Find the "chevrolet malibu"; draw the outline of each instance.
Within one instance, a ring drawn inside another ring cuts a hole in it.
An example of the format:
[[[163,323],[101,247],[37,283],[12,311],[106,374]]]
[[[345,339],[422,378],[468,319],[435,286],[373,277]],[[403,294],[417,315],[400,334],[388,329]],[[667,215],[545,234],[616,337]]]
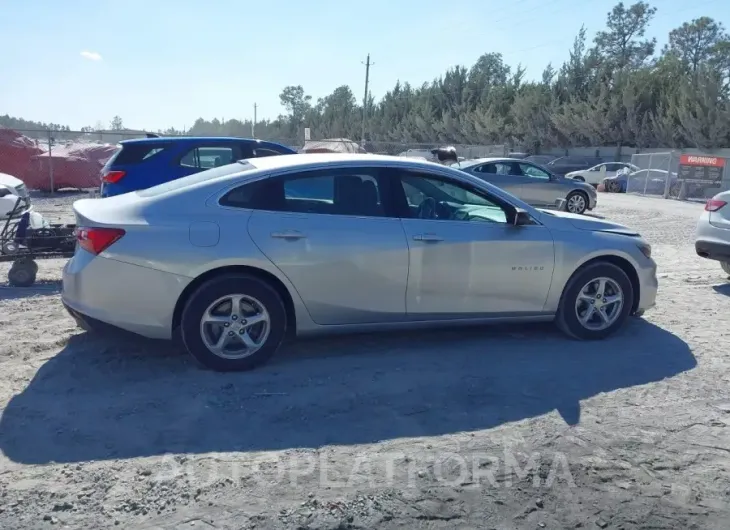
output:
[[[639,315],[654,305],[657,290],[656,267],[649,244],[634,231],[617,224],[573,214],[535,209],[495,186],[462,171],[426,161],[376,155],[307,154],[248,159],[146,189],[109,198],[80,200],[74,204],[78,239],[76,253],[64,268],[62,300],[81,327],[92,330],[111,325],[151,338],[168,339],[179,337],[190,354],[206,367],[222,371],[251,369],[269,360],[285,337],[324,333],[526,321],[553,321],[570,337],[587,340],[605,338],[620,328],[630,315]]]

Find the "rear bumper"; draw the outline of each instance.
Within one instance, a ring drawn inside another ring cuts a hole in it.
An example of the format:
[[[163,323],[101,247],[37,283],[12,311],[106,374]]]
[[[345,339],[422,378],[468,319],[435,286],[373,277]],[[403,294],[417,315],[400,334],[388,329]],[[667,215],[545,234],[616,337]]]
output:
[[[730,262],[730,243],[724,243],[712,241],[700,240],[695,241],[695,249],[698,256],[708,259],[725,262]]]
[[[80,249],[63,269],[62,302],[79,324],[84,327],[84,316],[146,337],[158,339],[170,339],[172,335],[172,321],[175,306],[183,290],[189,284],[189,278],[93,255]]]

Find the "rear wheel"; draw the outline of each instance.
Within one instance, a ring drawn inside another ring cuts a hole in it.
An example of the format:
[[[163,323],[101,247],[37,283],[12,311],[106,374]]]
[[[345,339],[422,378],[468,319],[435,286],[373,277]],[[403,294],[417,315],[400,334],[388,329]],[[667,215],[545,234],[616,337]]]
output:
[[[187,351],[205,367],[218,371],[238,371],[252,369],[268,361],[281,344],[286,332],[286,314],[283,302],[277,292],[264,281],[248,275],[233,274],[220,276],[204,283],[191,295],[184,307],[181,322],[181,337]]]
[[[563,293],[555,322],[563,332],[574,338],[584,340],[593,340],[605,338],[621,327],[632,309],[634,298],[633,290],[630,280],[624,271],[612,263],[598,262],[577,271],[569,281]]]
[[[568,212],[576,214],[582,214],[586,211],[588,204],[588,199],[587,195],[583,192],[579,191],[574,191],[567,195],[566,199],[567,203],[566,207]]]

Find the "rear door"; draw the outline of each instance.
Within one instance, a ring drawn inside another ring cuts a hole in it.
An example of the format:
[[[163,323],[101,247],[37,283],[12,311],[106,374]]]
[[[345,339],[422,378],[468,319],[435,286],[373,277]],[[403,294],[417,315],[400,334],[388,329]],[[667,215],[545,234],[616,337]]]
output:
[[[552,181],[549,173],[538,167],[525,162],[519,162],[519,167],[521,172],[524,176],[524,184],[522,188],[522,200],[530,204],[537,206],[554,206],[558,198],[564,198],[564,193],[558,185]]]
[[[269,179],[265,193],[267,203],[254,211],[248,222],[248,231],[255,244],[292,283],[301,297],[311,317],[317,324],[328,325],[400,321],[405,318],[405,303],[409,258],[405,234],[399,218],[390,212],[387,185],[375,168],[353,168],[310,171]]]

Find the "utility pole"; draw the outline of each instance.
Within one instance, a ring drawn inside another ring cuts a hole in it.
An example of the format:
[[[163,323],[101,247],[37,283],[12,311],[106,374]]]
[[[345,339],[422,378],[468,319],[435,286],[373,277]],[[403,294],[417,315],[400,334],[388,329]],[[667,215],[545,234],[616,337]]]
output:
[[[252,136],[252,138],[256,138],[255,133],[255,127],[257,120],[257,105],[258,104],[254,103],[254,115],[253,119],[251,132]]]
[[[370,63],[370,56],[368,53],[367,58],[365,65],[366,67],[365,83],[365,87],[363,103],[362,120],[361,143],[361,148],[365,141],[367,113],[368,96],[369,78],[369,74],[370,66],[375,63]]]

